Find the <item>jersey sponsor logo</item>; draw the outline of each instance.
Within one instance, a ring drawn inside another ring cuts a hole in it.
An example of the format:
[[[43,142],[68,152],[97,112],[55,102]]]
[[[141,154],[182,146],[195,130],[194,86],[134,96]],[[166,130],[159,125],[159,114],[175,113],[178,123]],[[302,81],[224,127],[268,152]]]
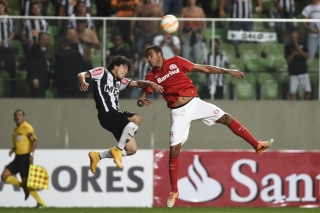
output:
[[[119,93],[119,89],[115,87],[111,86],[108,86],[107,83],[104,87],[104,92],[111,93],[115,95],[118,95]]]
[[[169,66],[170,71],[165,75],[163,77],[157,78],[157,82],[160,83],[164,81],[173,75],[178,73],[180,72],[178,67],[176,66],[178,65],[172,64]]]
[[[121,81],[122,84],[126,85],[130,80],[126,78],[123,78]]]
[[[103,74],[103,69],[101,68],[97,68],[95,69],[91,72],[92,76],[99,76],[102,72]]]

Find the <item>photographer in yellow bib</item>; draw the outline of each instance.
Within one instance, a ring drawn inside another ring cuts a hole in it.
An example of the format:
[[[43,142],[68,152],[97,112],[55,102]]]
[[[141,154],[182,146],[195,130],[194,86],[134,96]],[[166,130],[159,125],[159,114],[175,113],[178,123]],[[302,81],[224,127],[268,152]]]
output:
[[[5,168],[1,175],[1,179],[7,183],[23,188],[25,195],[25,200],[29,197],[29,193],[34,197],[37,202],[36,208],[42,208],[46,207],[45,203],[40,197],[35,188],[27,187],[27,181],[29,169],[29,165],[33,163],[34,158],[34,154],[37,144],[37,138],[31,125],[25,121],[25,114],[23,110],[17,109],[14,113],[14,120],[16,124],[12,137],[13,144],[13,148],[9,152],[10,158],[12,154],[15,153],[15,157],[13,161],[8,165]],[[16,176],[14,176],[19,172],[21,177],[22,182],[19,181]]]

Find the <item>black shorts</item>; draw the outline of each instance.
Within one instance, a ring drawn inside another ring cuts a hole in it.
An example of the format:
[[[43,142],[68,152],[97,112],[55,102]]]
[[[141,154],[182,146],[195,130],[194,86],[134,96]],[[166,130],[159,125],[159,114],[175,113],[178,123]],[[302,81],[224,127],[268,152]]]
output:
[[[28,176],[30,162],[29,164],[29,155],[31,154],[25,154],[23,155],[16,155],[14,160],[8,165],[6,167],[10,172],[11,174],[15,175],[18,173],[20,173],[21,178],[27,178]]]
[[[131,117],[132,117],[136,114],[131,112],[125,111],[110,111],[105,113],[100,113],[98,114],[98,118],[100,123],[103,128],[109,131],[113,134],[117,141],[119,141],[122,134],[124,128],[129,122],[128,118]]]

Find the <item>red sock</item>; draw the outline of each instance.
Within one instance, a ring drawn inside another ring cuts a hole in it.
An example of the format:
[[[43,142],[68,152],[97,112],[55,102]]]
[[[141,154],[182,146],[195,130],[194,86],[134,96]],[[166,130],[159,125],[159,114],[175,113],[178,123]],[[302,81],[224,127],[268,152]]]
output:
[[[178,184],[177,186],[178,178],[179,163],[179,159],[178,158],[174,158],[170,157],[169,160],[169,171],[171,187],[171,191],[174,192],[178,192]]]
[[[235,119],[229,124],[231,125],[227,126],[232,130],[233,133],[247,141],[247,142],[253,146],[253,148],[256,148],[258,144],[258,142],[250,132],[241,124]]]

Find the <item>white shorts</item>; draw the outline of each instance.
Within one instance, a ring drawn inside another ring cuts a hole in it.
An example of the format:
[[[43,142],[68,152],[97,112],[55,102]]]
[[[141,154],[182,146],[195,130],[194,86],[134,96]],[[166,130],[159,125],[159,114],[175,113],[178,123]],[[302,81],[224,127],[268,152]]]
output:
[[[175,109],[171,109],[171,118],[172,124],[171,122],[170,141],[170,147],[179,144],[179,143],[184,144],[188,138],[190,126],[192,121],[201,119],[206,125],[210,126],[216,123],[217,120],[223,116],[226,113],[218,107],[210,103],[204,101],[199,98],[193,98],[190,102],[183,106]]]
[[[303,74],[297,75],[291,75],[290,78],[290,94],[296,94],[298,90],[299,84],[300,84],[303,89],[305,93],[307,93],[311,92],[311,86],[309,76],[309,74],[307,73]]]

